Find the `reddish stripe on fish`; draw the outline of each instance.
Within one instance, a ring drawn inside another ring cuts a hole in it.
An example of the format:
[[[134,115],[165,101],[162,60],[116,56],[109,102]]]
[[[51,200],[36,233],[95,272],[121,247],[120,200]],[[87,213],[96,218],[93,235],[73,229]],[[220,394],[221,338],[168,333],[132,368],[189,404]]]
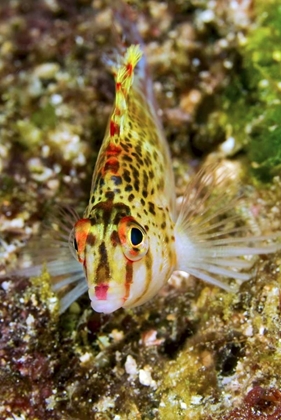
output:
[[[134,69],[134,65],[133,67],[132,63],[128,63],[126,66],[127,71],[127,75],[130,77],[132,74]]]
[[[128,299],[130,291],[130,288],[133,281],[133,262],[127,260],[126,265],[126,270],[125,287],[125,292],[124,301],[126,301]]]
[[[122,150],[121,147],[112,143],[111,142],[105,152],[107,156],[115,156],[115,157],[119,155],[120,154]]]
[[[107,171],[113,172],[111,173],[116,174],[119,170],[119,165],[120,167],[118,160],[114,157],[112,157],[107,160],[102,171],[102,172],[104,176]]]
[[[120,129],[119,125],[112,120],[110,122],[110,136],[112,137],[119,134],[120,133]]]

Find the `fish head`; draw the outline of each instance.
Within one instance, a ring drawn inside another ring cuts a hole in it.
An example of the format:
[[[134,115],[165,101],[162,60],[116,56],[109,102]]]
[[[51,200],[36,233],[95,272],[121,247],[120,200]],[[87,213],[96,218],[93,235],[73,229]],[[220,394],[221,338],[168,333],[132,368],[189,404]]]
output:
[[[88,285],[88,291],[92,307],[96,312],[110,313],[122,307],[132,307],[140,305],[154,296],[170,276],[172,268],[168,256],[167,241],[163,240],[160,233],[153,234],[151,227],[147,224],[144,225],[131,215],[114,209],[109,220],[105,220],[107,215],[103,212],[102,216],[91,211],[91,217],[81,219],[76,222],[73,233],[73,246],[76,257],[83,266]]]

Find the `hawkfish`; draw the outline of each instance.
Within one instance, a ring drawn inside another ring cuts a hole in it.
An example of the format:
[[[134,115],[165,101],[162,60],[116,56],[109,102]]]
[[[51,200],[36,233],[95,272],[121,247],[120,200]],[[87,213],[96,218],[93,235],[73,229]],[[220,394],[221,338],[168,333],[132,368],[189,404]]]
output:
[[[52,277],[63,277],[53,285],[54,290],[71,289],[61,298],[61,312],[65,311],[76,299],[87,291],[93,310],[102,313],[111,313],[121,308],[132,308],[143,304],[153,298],[168,281],[175,271],[183,271],[199,279],[229,291],[233,290],[226,279],[232,278],[243,282],[251,278],[253,262],[244,256],[273,253],[280,249],[280,244],[273,242],[276,236],[247,236],[247,230],[237,226],[237,215],[229,215],[236,203],[225,199],[224,192],[210,199],[216,186],[215,165],[200,171],[188,185],[178,213],[176,209],[175,186],[169,149],[157,112],[152,82],[141,42],[133,43],[117,56],[111,66],[115,81],[115,99],[104,138],[94,169],[88,204],[81,219],[74,211],[62,213],[64,233],[59,243],[59,249],[52,262],[47,259],[46,267]],[[26,271],[33,276],[39,267],[32,267]]]

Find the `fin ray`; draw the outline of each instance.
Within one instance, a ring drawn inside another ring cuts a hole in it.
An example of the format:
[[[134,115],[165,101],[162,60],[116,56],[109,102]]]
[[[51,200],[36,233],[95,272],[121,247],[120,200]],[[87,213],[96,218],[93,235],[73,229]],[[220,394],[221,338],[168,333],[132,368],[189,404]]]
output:
[[[201,279],[229,290],[229,287],[215,277],[217,275],[223,278],[234,278],[244,281],[248,280],[254,274],[239,271],[243,269],[251,269],[255,261],[245,260],[246,256],[274,253],[281,249],[281,232],[261,236],[247,235],[246,226],[240,226],[240,216],[231,212],[238,203],[238,198],[233,198],[225,204],[226,197],[225,190],[213,197],[213,188],[216,193],[223,179],[219,177],[217,186],[216,177],[213,173],[216,169],[217,165],[210,165],[204,169],[200,170],[188,187],[184,196],[180,212],[175,228],[177,263],[176,269],[192,274]]]

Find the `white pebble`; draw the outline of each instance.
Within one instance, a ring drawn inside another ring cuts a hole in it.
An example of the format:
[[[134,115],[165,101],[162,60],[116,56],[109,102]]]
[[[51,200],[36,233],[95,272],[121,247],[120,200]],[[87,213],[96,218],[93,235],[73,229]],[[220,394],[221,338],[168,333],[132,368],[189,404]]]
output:
[[[89,362],[89,361],[91,358],[92,357],[91,353],[87,352],[81,356],[79,357],[81,358],[79,358],[82,364]]]
[[[152,379],[151,373],[149,370],[145,369],[140,369],[139,374],[139,380],[142,385],[146,386],[150,386],[154,388],[156,387],[156,383],[155,380]]]
[[[50,100],[53,105],[57,105],[61,103],[62,103],[63,98],[62,97],[61,95],[57,94],[53,94],[50,99]]]
[[[136,375],[138,373],[137,364],[134,358],[130,355],[128,355],[125,364],[125,370],[127,374],[132,375]]]
[[[220,146],[221,151],[228,155],[232,153],[235,147],[235,138],[233,137],[228,137]]]
[[[203,11],[200,15],[200,20],[205,23],[208,23],[213,21],[215,17],[214,12],[211,10],[207,10]]]
[[[31,328],[32,324],[34,324],[35,319],[32,314],[29,314],[26,320],[26,323],[29,328],[30,326]]]
[[[193,396],[191,397],[191,401],[190,401],[192,405],[199,405],[201,404],[202,396],[198,395]]]
[[[56,63],[45,63],[36,67],[34,71],[34,74],[41,79],[47,79],[54,78],[55,76],[58,72],[60,68],[60,66]]]
[[[2,282],[1,286],[3,290],[7,292],[7,290],[8,292],[11,286],[11,282],[7,281],[3,281],[5,282]]]

